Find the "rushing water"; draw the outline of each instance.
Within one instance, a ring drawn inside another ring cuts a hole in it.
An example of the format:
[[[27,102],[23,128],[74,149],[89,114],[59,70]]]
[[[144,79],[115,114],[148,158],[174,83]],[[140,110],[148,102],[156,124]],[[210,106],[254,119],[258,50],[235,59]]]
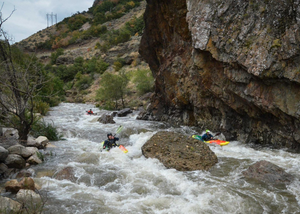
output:
[[[231,213],[300,213],[300,192],[299,177],[300,155],[289,153],[283,150],[260,149],[256,150],[239,142],[232,142],[228,145],[223,147],[213,146],[209,147],[217,154],[219,162],[210,172],[202,171],[182,172],[165,168],[157,159],[147,159],[142,155],[141,147],[155,132],[163,130],[179,132],[188,135],[195,134],[195,129],[188,127],[175,128],[163,123],[135,120],[135,114],[121,118],[115,117],[116,124],[102,124],[97,121],[98,117],[85,115],[85,111],[91,108],[97,113],[95,106],[83,104],[70,104],[66,103],[52,109],[49,116],[45,120],[54,122],[66,139],[65,141],[50,142],[57,147],[45,150],[48,154],[44,163],[35,167],[36,175],[35,181],[42,186],[41,192],[47,199],[45,213],[68,214],[108,213],[112,214],[127,213],[187,214],[200,213]],[[288,172],[296,176],[295,180],[291,185],[272,186],[258,182],[244,179],[241,172],[259,160],[267,160],[283,168]],[[107,133],[116,131],[121,124],[125,127],[119,135],[120,141],[129,151],[126,155],[116,147],[109,152],[100,152],[99,143],[105,139]],[[58,180],[49,175],[67,167],[73,167],[75,174],[75,182],[64,180]],[[98,109],[98,113],[104,113]]]

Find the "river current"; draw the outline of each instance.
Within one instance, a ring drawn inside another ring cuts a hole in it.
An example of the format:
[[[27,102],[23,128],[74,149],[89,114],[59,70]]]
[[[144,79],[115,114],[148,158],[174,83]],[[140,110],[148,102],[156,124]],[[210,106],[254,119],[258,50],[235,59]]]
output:
[[[98,116],[85,115],[85,112],[91,108],[94,112],[101,114],[105,112],[87,104],[74,104],[64,103],[56,107],[52,108],[45,120],[54,124],[63,135],[66,140],[50,142],[57,147],[45,150],[45,163],[33,167],[36,172],[34,180],[42,186],[41,193],[47,201],[44,213],[65,214],[91,214],[102,213],[117,214],[124,213],[139,214],[216,214],[233,213],[237,214],[270,213],[300,213],[300,154],[290,153],[284,150],[262,149],[255,149],[241,142],[231,142],[225,147],[210,146],[217,156],[220,162],[209,171],[203,171],[181,172],[174,169],[168,169],[156,159],[147,159],[142,155],[141,148],[145,142],[158,131],[173,131],[188,135],[196,134],[198,130],[194,127],[173,127],[165,123],[137,120],[134,113],[126,117],[114,117],[116,124],[102,124],[97,122]],[[258,160],[267,160],[285,169],[286,172],[293,174],[297,178],[289,185],[273,186],[244,178],[242,172]],[[116,147],[109,152],[100,152],[100,143],[106,139],[106,134],[110,132],[114,133],[121,124],[124,128],[121,133],[117,135],[120,139],[119,143],[124,145],[129,150],[126,154]],[[74,180],[57,180],[52,175],[67,167],[74,169]]]

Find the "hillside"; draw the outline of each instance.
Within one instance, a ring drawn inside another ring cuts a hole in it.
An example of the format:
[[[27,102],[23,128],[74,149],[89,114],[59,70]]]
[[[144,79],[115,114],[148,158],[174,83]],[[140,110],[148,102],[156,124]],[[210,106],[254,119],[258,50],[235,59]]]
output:
[[[99,1],[96,0],[91,8],[86,12],[78,13],[65,19],[61,22],[38,32],[16,44],[27,53],[36,53],[37,57],[45,64],[48,69],[56,75],[60,76],[67,86],[65,88],[68,102],[91,102],[95,103],[96,92],[99,87],[99,81],[102,73],[106,71],[112,73],[116,73],[115,65],[117,61],[122,63],[121,68],[127,72],[139,69],[149,69],[147,64],[142,61],[138,52],[143,26],[143,16],[146,6],[146,1],[109,1],[111,0]],[[75,77],[79,72],[83,75],[88,75],[93,80],[89,87],[85,87],[84,90],[80,90],[74,86],[77,80]],[[106,63],[107,69],[97,72],[92,70],[86,71],[84,66],[94,61],[101,64]],[[69,73],[68,69],[72,69],[78,60],[83,58],[83,68],[72,72],[71,76],[67,78],[59,73]],[[133,83],[130,83],[131,91],[135,91]],[[111,6],[107,12],[105,4],[109,4]],[[104,19],[98,20],[104,15]],[[131,96],[137,94],[131,92]],[[127,100],[133,100],[130,96]]]

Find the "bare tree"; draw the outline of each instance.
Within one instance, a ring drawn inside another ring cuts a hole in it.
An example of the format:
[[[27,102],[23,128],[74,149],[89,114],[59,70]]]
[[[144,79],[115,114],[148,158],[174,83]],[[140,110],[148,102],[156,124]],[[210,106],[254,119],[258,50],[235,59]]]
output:
[[[26,141],[28,133],[30,132],[31,126],[35,121],[34,111],[34,100],[40,90],[45,83],[45,81],[42,67],[36,58],[36,57],[23,54],[20,50],[10,44],[9,35],[3,30],[3,25],[11,16],[15,12],[15,8],[7,18],[3,18],[1,15],[3,4],[0,10],[0,74],[1,78],[0,83],[0,109],[2,118],[6,124],[18,129],[19,135],[21,141]]]

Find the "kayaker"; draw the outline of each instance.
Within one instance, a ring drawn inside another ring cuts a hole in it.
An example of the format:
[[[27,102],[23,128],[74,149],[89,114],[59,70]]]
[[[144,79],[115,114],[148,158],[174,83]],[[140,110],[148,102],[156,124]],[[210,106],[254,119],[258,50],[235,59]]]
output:
[[[107,134],[108,139],[106,140],[105,141],[103,145],[103,149],[105,149],[109,151],[111,148],[119,146],[119,145],[115,142],[119,140],[119,138],[115,137],[110,133]]]
[[[209,130],[206,130],[206,133],[202,136],[202,140],[204,141],[208,141],[213,139],[213,135],[211,135]]]
[[[91,108],[89,111],[86,112],[91,115],[92,114],[94,114],[92,110]]]

